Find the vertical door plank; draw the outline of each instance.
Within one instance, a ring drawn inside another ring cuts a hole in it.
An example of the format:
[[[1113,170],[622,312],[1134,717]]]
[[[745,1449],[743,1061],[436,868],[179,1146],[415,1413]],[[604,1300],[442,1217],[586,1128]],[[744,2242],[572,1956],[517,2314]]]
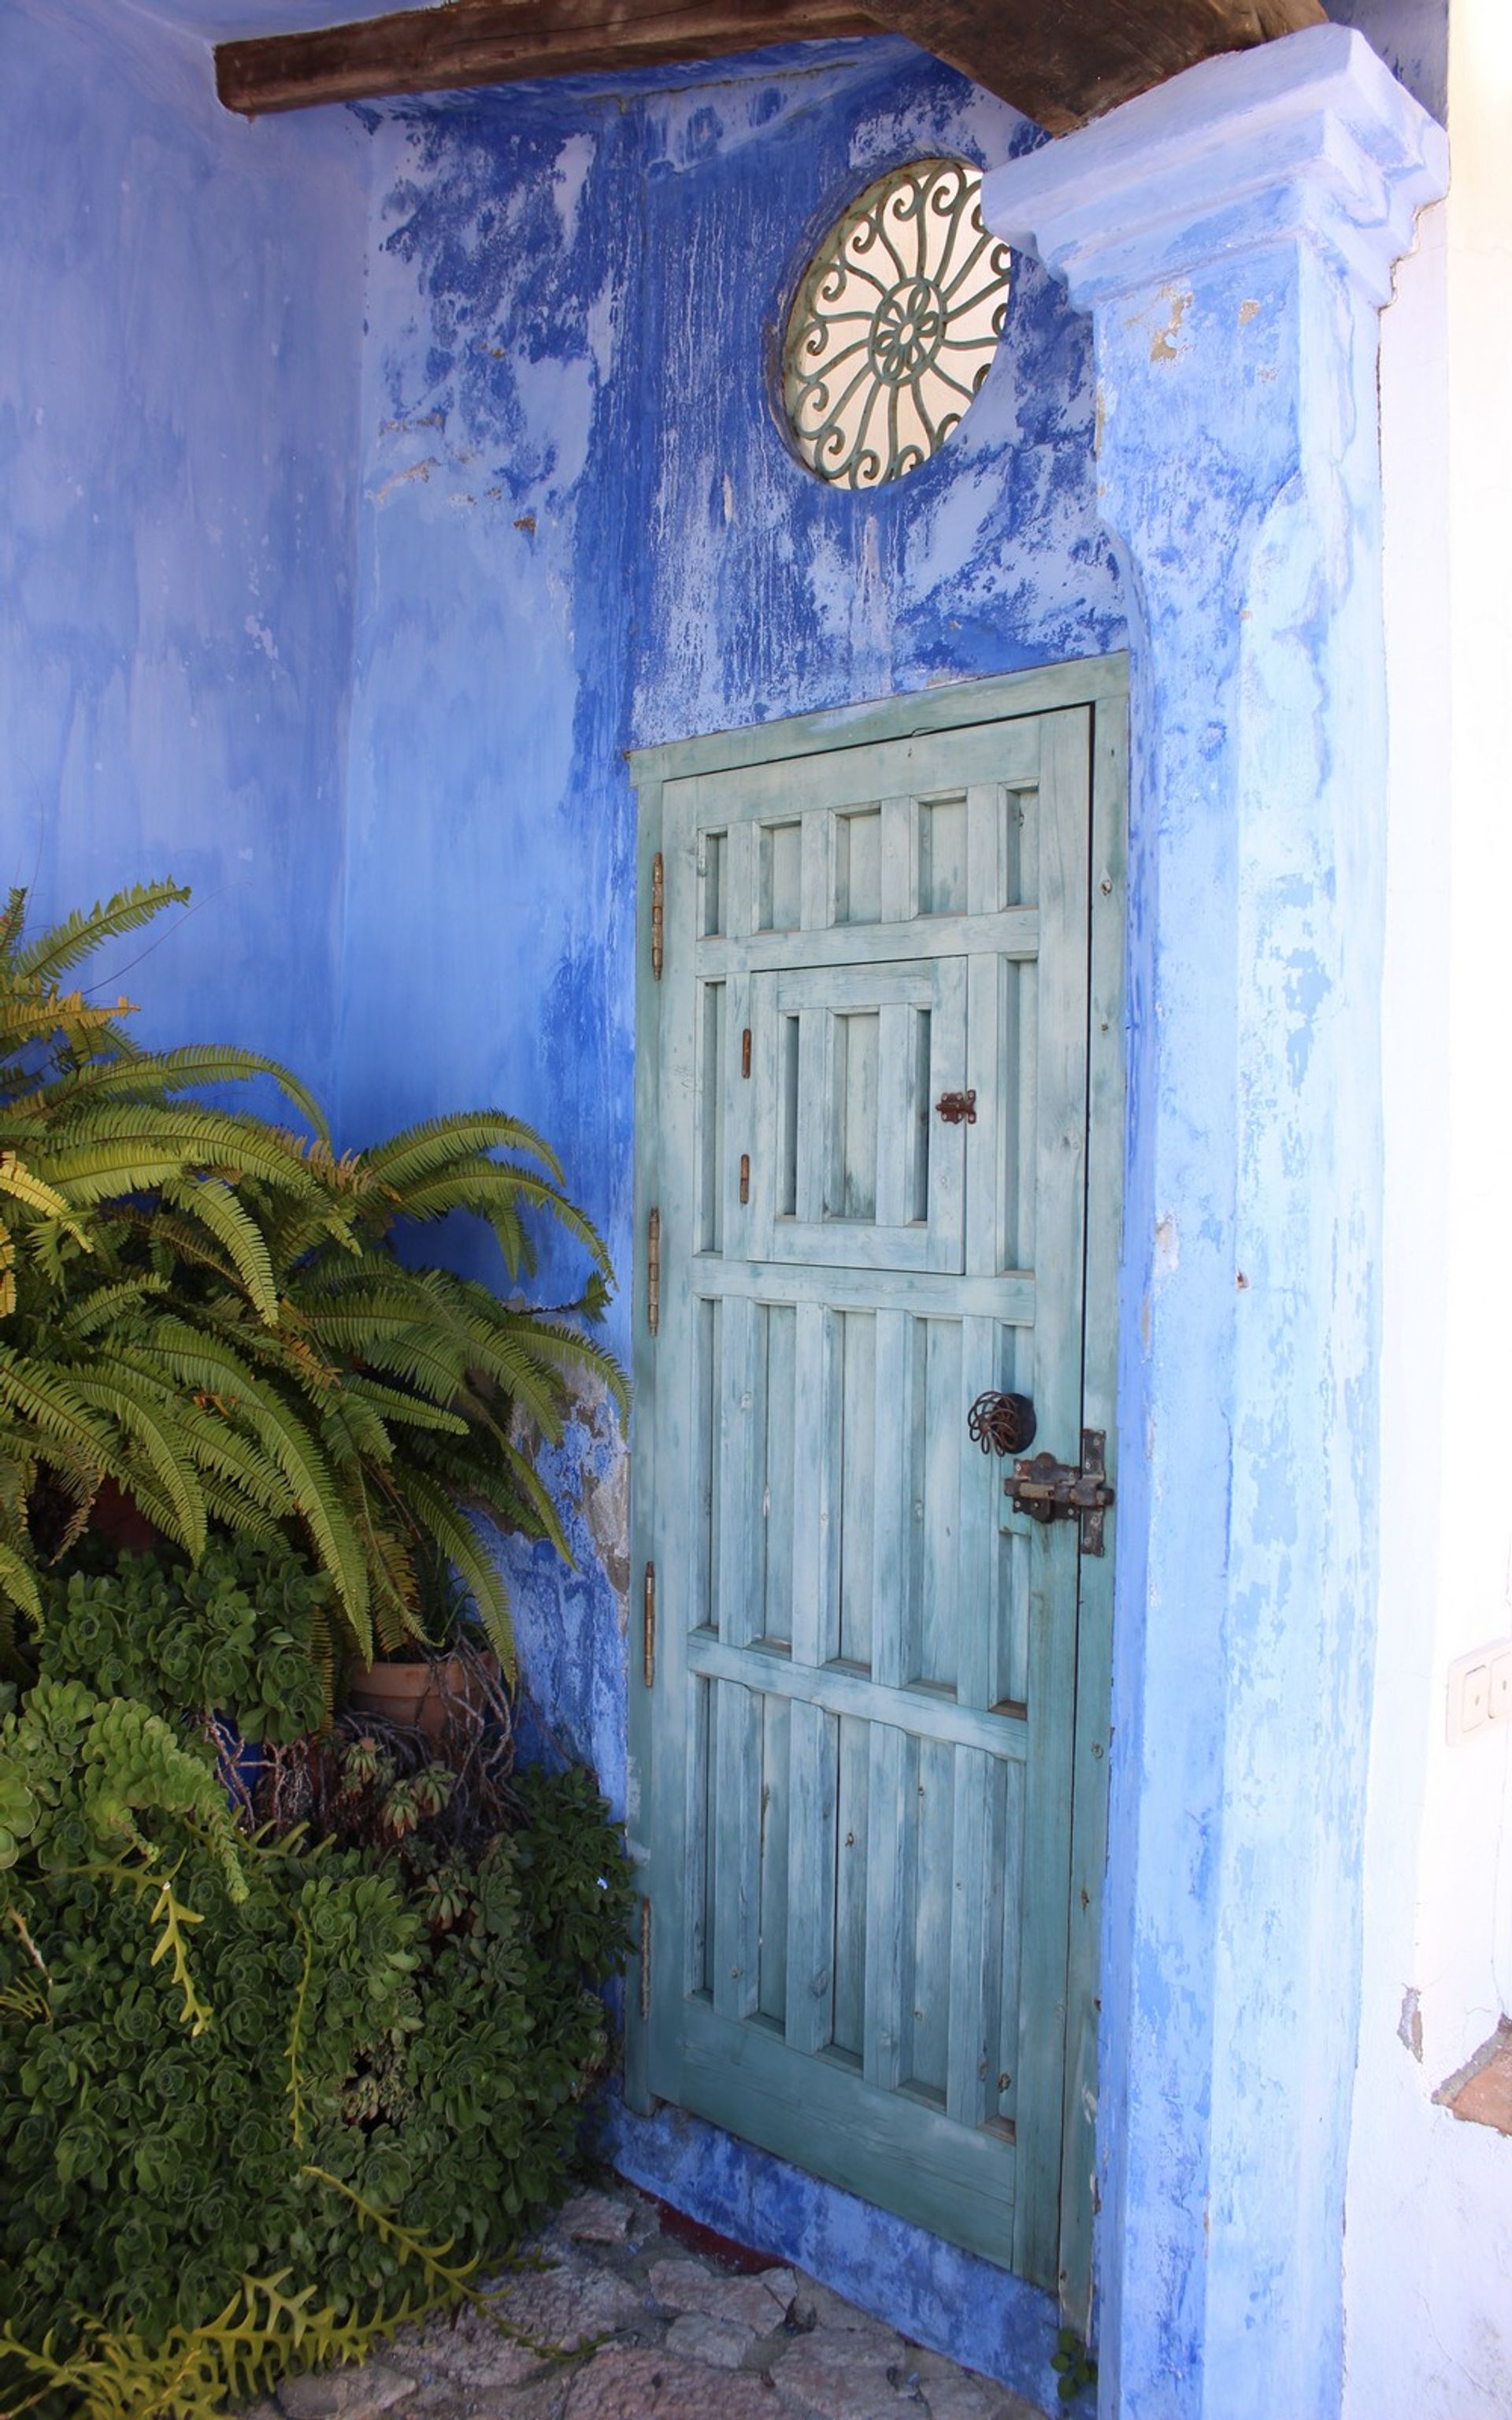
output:
[[[1017,1097],[1003,1063],[1003,1021],[1000,1011],[1004,971],[998,957],[974,954],[967,962],[967,1085],[977,1093],[979,1127],[969,1133],[966,1155],[964,1214],[964,1266],[971,1275],[995,1275],[1015,1264],[1008,1254],[1004,1195],[1007,1156],[1003,1146],[1005,1114]]]
[[[1088,1185],[1084,1383],[1084,1423],[1105,1433],[1109,1479],[1118,1489],[1118,1308],[1125,1121],[1124,956],[1126,874],[1127,718],[1119,701],[1096,709],[1093,736]],[[1069,2319],[1085,2336],[1090,2334],[1102,1886],[1107,1850],[1107,1747],[1109,1740],[1115,1512],[1103,1559],[1084,1558],[1081,1564],[1070,1913],[1071,1930],[1060,2262],[1063,2304]]]
[[[948,2097],[949,2049],[953,1984],[950,1954],[955,1873],[954,1837],[954,1763],[958,1750],[945,1741],[917,1741],[910,2008],[905,2007],[906,2081],[943,2110]]]
[[[879,1101],[878,1097],[879,1011],[830,1015],[832,1128],[830,1177],[826,1190],[826,1215],[832,1218],[875,1223],[877,1216]]]
[[[879,889],[880,921],[889,923],[910,921],[918,912],[918,809],[911,795],[885,797],[880,803],[881,827],[880,839]]]
[[[763,1339],[763,1311],[751,1298],[734,1294],[720,1306],[721,1359],[717,1379],[718,1428],[718,1512],[717,1607],[719,1637],[726,1645],[746,1646],[759,1634],[757,1587],[759,1583],[757,1497],[760,1448],[756,1416],[759,1388],[758,1356]]]
[[[764,1485],[759,1508],[764,1542],[763,1558],[764,1589],[762,1610],[762,1637],[787,1645],[792,1639],[795,1547],[794,1498],[795,1481],[796,1310],[791,1306],[771,1306],[765,1311],[766,1348],[764,1453]]]
[[[954,1852],[949,1931],[949,2023],[947,2095],[947,2113],[962,2124],[979,2128],[996,2111],[1001,2034],[1002,1940],[1006,1874],[1006,1776],[1002,1761],[979,1749],[958,1745],[954,1758]]]
[[[723,2015],[741,2019],[755,2012],[758,2003],[760,1944],[760,1813],[763,1741],[763,1696],[758,1692],[723,1680],[716,1683],[714,1882],[712,1920],[714,2007]]]
[[[877,1048],[875,1218],[879,1226],[896,1228],[908,1223],[912,1217],[914,1050],[913,1046],[917,1011],[902,1003],[882,1004],[877,1014]]]
[[[741,819],[731,824],[722,853],[722,882],[725,933],[735,940],[748,938],[758,929],[759,910],[756,827],[749,819]],[[686,946],[686,926],[679,929]]]
[[[800,1012],[796,1118],[796,1215],[798,1221],[815,1225],[824,1218],[832,1151],[831,1140],[838,1109],[834,1097],[833,1068],[829,1014],[818,1008]]]
[[[863,2071],[869,2085],[894,2091],[907,2077],[906,2055],[912,2019],[914,1985],[913,1876],[917,1831],[918,1741],[887,1724],[872,1723],[870,1728],[868,1885],[865,1916],[865,1993]]]
[[[841,1368],[841,1474],[838,1653],[842,1660],[870,1669],[873,1660],[875,1450],[877,1313],[850,1311],[839,1313]]]
[[[828,807],[809,811],[803,819],[800,904],[800,925],[806,933],[827,929],[834,921],[836,886],[835,868],[836,842],[836,818]]]
[[[918,814],[918,911],[922,916],[965,912],[968,906],[968,802],[965,795],[919,801]]]
[[[839,1600],[841,1402],[838,1318],[816,1301],[798,1303],[795,1312],[792,1469],[793,1581],[791,1648],[795,1663],[813,1665],[828,1661],[839,1652]]]
[[[795,1699],[790,1712],[788,1831],[788,1874],[785,2028],[787,2040],[796,2053],[815,2053],[831,2040],[836,1974],[835,1929],[837,1901],[837,1797],[839,1768],[839,1721],[815,1704]]]
[[[960,1272],[964,1258],[965,1164],[968,1140],[991,1148],[991,1129],[945,1125],[932,1105],[929,1222],[929,1267],[945,1272]],[[966,1088],[967,960],[957,957],[935,962],[936,1004],[932,1016],[932,1085],[937,1101],[941,1094]]]
[[[1001,1344],[997,1322],[972,1316],[961,1322],[961,1375],[954,1414],[962,1440],[959,1514],[956,1687],[960,1704],[982,1709],[996,1703],[1000,1692],[996,1652],[999,1516],[1004,1466],[995,1453],[984,1454],[969,1443],[965,1425],[971,1404],[980,1393],[998,1388]]]
[[[963,1325],[957,1320],[935,1319],[918,1323],[926,1340],[925,1382],[919,1446],[922,1467],[923,1544],[918,1648],[906,1676],[955,1688],[960,1671],[960,1637],[964,1606],[961,1584],[963,1446],[968,1446],[963,1371]]]
[[[753,1019],[753,978],[742,970],[732,975],[725,984],[723,1018],[724,1109],[719,1148],[722,1157],[722,1251],[731,1258],[754,1258],[758,1233],[759,1202],[741,1200],[742,1159],[758,1155],[752,1095],[755,1086],[743,1075],[743,1034]]]
[[[970,784],[966,799],[967,856],[967,906],[972,914],[993,914],[1009,904],[1004,856],[1008,803],[1003,785],[995,781]]]
[[[918,1402],[916,1321],[905,1311],[882,1310],[875,1314],[874,1400],[872,1476],[872,1668],[874,1680],[892,1688],[904,1682],[907,1642],[914,1617],[917,1519],[913,1476],[916,1421],[923,1406]]]
[[[662,1958],[683,1965],[683,1993],[712,1990],[713,1947],[711,1924],[714,1877],[712,1865],[715,1805],[714,1684],[696,1677],[687,1683],[687,1754],[686,1820],[688,1847],[683,1900],[686,1949],[680,1961],[675,1939],[656,1944]]]
[[[1002,1865],[1005,1919],[1002,1929],[999,1999],[1001,2027],[996,2078],[990,2077],[998,2121],[1017,2131],[1020,2103],[1020,2048],[1022,2033],[1024,1940],[1018,1915],[1023,1900],[1025,1857],[1025,1766],[1012,1761],[1004,1769],[1004,1845]]]
[[[760,1806],[760,1903],[758,2009],[762,2014],[780,2024],[786,2020],[791,1800],[791,1701],[775,1694],[762,1699],[764,1730]]]
[[[866,2017],[869,1788],[872,1725],[856,1717],[839,1717],[835,1876],[833,2040],[836,2048],[861,2060]]]
[[[724,1248],[725,1115],[727,1084],[726,1017],[726,985],[722,982],[709,982],[701,986],[698,1081],[698,1144],[699,1197],[695,1226],[699,1249],[718,1254]]]
[[[1082,1301],[1087,1108],[1087,893],[1089,839],[1089,715],[1082,711],[1048,718],[1042,727],[1039,827],[1041,950],[1039,978],[1038,1147],[1036,1168],[1036,1399],[1041,1425],[1037,1444],[1073,1463],[1080,1456]],[[1057,2288],[1072,1771],[1075,1686],[1076,1524],[1037,1526],[1030,1546],[1028,1714],[1017,2123],[1018,2160],[1014,2254],[1020,2272],[1050,2288]]]

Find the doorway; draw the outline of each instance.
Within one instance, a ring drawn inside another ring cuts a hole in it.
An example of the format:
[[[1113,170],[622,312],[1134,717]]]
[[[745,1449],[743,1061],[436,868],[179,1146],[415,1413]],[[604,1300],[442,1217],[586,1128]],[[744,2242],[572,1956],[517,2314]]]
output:
[[[640,957],[634,1483],[640,1628],[632,1666],[632,1738],[648,1858],[627,2078],[631,2102],[672,2102],[1049,2289],[1083,2322],[1089,2305],[1099,1898],[1105,1838],[1113,1517],[1088,1499],[1116,1494],[1117,1269],[1123,1150],[1122,966],[1127,691],[1121,658],[993,680],[640,752]]]

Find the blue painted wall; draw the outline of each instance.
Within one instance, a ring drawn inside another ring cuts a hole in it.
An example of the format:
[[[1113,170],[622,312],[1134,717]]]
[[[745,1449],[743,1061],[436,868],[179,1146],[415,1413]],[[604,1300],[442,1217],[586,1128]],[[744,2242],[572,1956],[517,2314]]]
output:
[[[1448,0],[1324,0],[1331,20],[1357,28],[1425,108],[1443,124],[1447,116],[1448,54]]]
[[[816,238],[880,168],[937,149],[995,163],[1038,139],[1023,119],[904,45],[883,41],[746,62],[719,79],[625,91],[546,86],[373,114],[373,247],[368,286],[340,1119],[352,1140],[378,1126],[489,1097],[531,1118],[560,1150],[627,1281],[632,1257],[634,801],[624,761],[628,747],[1116,647],[1126,636],[1119,583],[1095,509],[1088,328],[1037,266],[1018,271],[1004,349],[958,436],[931,466],[866,498],[825,489],[787,449],[771,397],[780,313]],[[614,2137],[621,2163],[714,2224],[814,2267],[924,2338],[1046,2393],[1053,2321],[1043,2297],[706,2129],[668,2117],[651,2126],[623,2116]],[[566,1751],[588,1755],[622,1804],[625,1791],[624,1462],[608,1419],[585,1420],[547,1470],[571,1522],[579,1568],[566,1574],[546,1551],[515,1557],[517,1622],[538,1723]],[[628,1345],[628,1282],[612,1316],[616,1344]],[[574,1273],[554,1264],[544,1273],[554,1295]]]
[[[775,54],[714,82],[619,91],[545,85],[374,116],[374,251],[370,269],[341,1107],[347,1135],[488,1096],[550,1134],[625,1274],[630,1268],[634,818],[625,748],[1122,644],[1119,584],[1095,516],[1091,446],[1094,402],[1085,327],[1032,263],[1021,268],[1001,356],[964,426],[932,465],[871,497],[826,490],[788,451],[770,395],[778,328],[791,285],[838,208],[885,164],[939,149],[994,163],[1038,138],[1015,114],[902,43]],[[524,1665],[550,1727],[624,1792],[624,1612],[587,1553],[574,1576],[540,1554],[519,1577]],[[598,1527],[614,1473],[602,1427],[594,1443]],[[625,1346],[627,1295],[612,1330]]]
[[[39,919],[136,880],[167,874],[194,885],[194,910],[128,982],[161,1038],[232,1039],[291,1058],[328,1089],[334,1080],[339,892],[355,545],[355,470],[365,200],[362,132],[342,117],[243,126],[216,106],[206,50],[108,0],[0,0],[0,733],[5,877],[32,885]]]

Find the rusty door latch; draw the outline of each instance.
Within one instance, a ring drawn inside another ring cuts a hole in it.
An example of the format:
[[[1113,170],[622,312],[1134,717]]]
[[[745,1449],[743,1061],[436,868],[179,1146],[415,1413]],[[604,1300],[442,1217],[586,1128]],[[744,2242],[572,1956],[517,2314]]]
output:
[[[1005,1494],[1016,1508],[1045,1526],[1058,1519],[1079,1520],[1081,1551],[1101,1557],[1104,1551],[1104,1515],[1115,1500],[1115,1491],[1105,1478],[1105,1432],[1083,1430],[1080,1467],[1060,1464],[1048,1452],[1016,1462],[1012,1477],[1005,1482]]]
[[[977,1094],[975,1089],[944,1093],[936,1104],[936,1111],[943,1122],[954,1125],[964,1123],[974,1125],[977,1121]]]

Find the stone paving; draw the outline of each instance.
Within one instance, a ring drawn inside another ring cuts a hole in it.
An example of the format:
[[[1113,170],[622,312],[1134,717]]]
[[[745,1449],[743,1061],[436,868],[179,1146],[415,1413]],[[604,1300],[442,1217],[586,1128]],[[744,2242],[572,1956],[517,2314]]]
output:
[[[918,2348],[797,2271],[775,2265],[748,2273],[717,2257],[693,2252],[666,2233],[656,2205],[627,2187],[579,2194],[535,2243],[538,2263],[506,2280],[497,2306],[537,2345],[579,2357],[550,2360],[509,2339],[475,2311],[406,2334],[365,2367],[286,2381],[273,2403],[255,2406],[251,2420],[1042,2420],[1038,2409],[996,2384]]]

